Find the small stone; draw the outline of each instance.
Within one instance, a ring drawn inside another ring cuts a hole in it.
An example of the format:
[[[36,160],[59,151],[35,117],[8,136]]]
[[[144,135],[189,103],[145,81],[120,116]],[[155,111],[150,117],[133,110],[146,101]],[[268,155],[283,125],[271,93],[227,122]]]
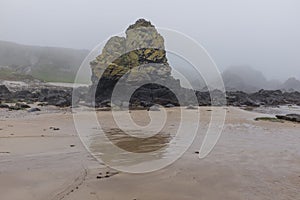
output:
[[[24,103],[16,103],[15,106],[21,108],[19,109],[23,109],[30,108],[30,106]]]
[[[9,110],[21,110],[21,108],[16,106],[11,106],[10,105]]]
[[[196,108],[192,105],[190,105],[185,108],[191,110],[198,109]]]
[[[37,112],[42,111],[38,108],[32,108],[27,111],[29,112]]]
[[[171,108],[176,106],[172,104],[171,104],[166,104],[165,107],[167,108]]]
[[[160,111],[160,110],[159,106],[153,105],[155,106],[151,106],[148,110],[149,111]]]

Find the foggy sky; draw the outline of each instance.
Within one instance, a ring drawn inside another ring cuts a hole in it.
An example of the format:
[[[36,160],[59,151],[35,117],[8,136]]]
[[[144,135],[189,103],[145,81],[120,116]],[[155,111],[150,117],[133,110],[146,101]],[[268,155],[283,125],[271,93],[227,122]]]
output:
[[[216,0],[203,1],[199,0],[190,1],[186,0],[153,0],[149,1],[135,0],[111,0],[105,1],[99,0],[0,0],[0,39],[25,44],[45,46],[54,46],[84,49],[91,49],[99,43],[111,36],[123,31],[138,18],[145,18],[151,21],[155,26],[172,29],[185,33],[196,40],[205,47],[221,70],[232,65],[248,65],[263,72],[270,79],[284,79],[292,76],[300,78],[300,2],[296,0]]]

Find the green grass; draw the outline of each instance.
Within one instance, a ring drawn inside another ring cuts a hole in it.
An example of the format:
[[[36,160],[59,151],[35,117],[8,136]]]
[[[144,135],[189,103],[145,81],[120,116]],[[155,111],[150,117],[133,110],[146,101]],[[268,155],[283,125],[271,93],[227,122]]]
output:
[[[75,74],[69,73],[59,72],[58,74],[56,71],[52,70],[53,71],[47,70],[36,70],[32,72],[32,76],[38,79],[48,82],[56,82],[69,83],[73,83],[75,78]]]
[[[4,80],[17,81],[28,80],[32,80],[35,78],[30,75],[23,74],[17,73],[10,69],[0,69],[0,79]]]

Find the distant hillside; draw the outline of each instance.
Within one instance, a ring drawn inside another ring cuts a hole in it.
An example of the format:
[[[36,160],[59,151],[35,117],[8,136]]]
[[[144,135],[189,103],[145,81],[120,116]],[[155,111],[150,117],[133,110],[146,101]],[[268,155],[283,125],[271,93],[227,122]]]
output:
[[[250,92],[252,92],[266,87],[267,83],[266,79],[262,73],[249,67],[243,67],[235,66],[229,68],[222,73],[223,80],[226,88],[229,90],[240,90]]]
[[[15,72],[14,70],[10,69],[7,67],[0,67],[0,82],[1,80],[18,81],[30,82],[33,81],[40,81],[38,80],[32,76],[27,74]]]
[[[7,78],[12,75],[8,73],[11,71],[15,74],[24,75],[28,75],[40,80],[52,82],[72,82],[81,63],[88,53],[88,50],[78,50],[65,48],[49,47],[45,47],[22,45],[10,42],[0,41],[0,70],[4,70],[7,74]]]
[[[281,89],[283,89],[289,91],[293,90],[298,91],[300,91],[300,81],[295,78],[290,78],[282,84]]]
[[[235,66],[227,69],[222,73],[224,84],[227,90],[235,91],[238,90],[248,92],[256,92],[260,90],[261,89],[272,90],[276,90],[281,89],[279,90],[296,91],[300,91],[300,81],[294,78],[289,78],[286,82],[282,83],[280,81],[276,80],[267,80],[263,74],[259,71],[255,70],[250,67],[240,66]]]

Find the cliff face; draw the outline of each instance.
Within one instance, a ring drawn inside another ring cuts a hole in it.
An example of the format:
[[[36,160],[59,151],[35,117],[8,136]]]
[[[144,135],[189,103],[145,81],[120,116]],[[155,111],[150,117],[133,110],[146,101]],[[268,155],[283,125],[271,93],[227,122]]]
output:
[[[103,49],[101,54],[97,56],[95,60],[90,63],[93,75],[92,76],[92,87],[96,92],[96,101],[101,101],[109,99],[112,91],[115,85],[120,79],[121,77],[126,78],[126,83],[130,84],[134,84],[140,81],[147,81],[151,82],[156,80],[172,82],[180,88],[180,83],[171,76],[171,68],[168,63],[164,46],[164,39],[150,22],[143,19],[139,19],[134,24],[129,26],[126,31],[126,37],[121,37],[115,36],[109,39]],[[152,85],[151,87],[157,88],[161,87]],[[149,89],[149,85],[144,87]],[[130,71],[127,75],[126,73]]]

